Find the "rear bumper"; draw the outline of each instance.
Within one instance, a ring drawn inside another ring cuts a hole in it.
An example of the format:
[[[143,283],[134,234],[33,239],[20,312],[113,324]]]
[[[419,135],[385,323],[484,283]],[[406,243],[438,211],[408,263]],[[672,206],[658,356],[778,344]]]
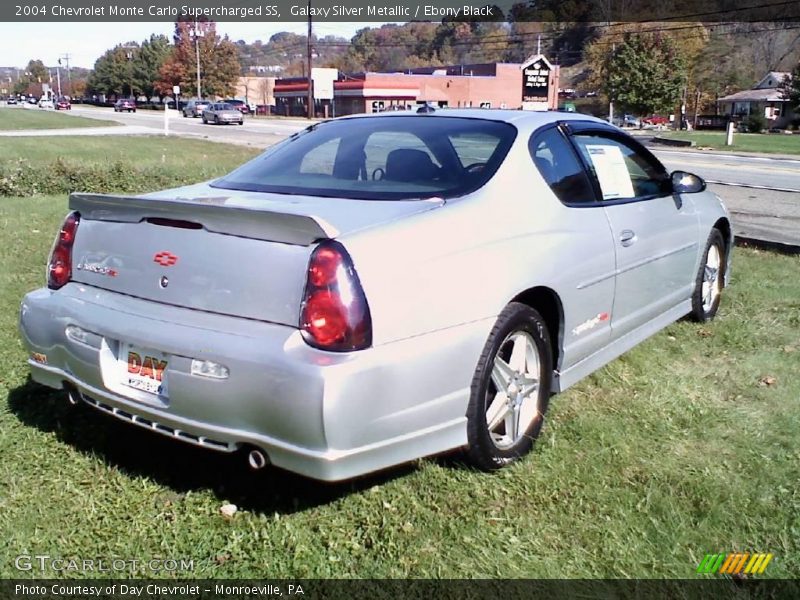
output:
[[[123,419],[165,435],[212,449],[231,452],[246,444],[263,449],[274,465],[314,478],[331,481],[345,479],[466,444],[466,410],[472,373],[491,323],[479,322],[351,354],[328,353],[308,347],[295,328],[167,306],[73,283],[56,292],[42,288],[25,296],[20,313],[21,336],[32,357],[29,361],[34,381],[59,389],[66,384],[76,388],[88,403]],[[117,359],[121,341],[168,354],[167,398],[122,386]],[[224,364],[230,370],[228,379],[216,380],[191,374],[192,358]],[[66,335],[69,324],[91,333],[81,342]]]

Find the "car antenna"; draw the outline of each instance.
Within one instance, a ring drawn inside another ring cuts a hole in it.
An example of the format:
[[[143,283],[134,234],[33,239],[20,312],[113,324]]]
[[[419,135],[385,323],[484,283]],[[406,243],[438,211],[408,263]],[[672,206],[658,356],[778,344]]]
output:
[[[424,114],[431,113],[435,112],[435,108],[429,104],[427,103],[418,108],[416,112],[419,114]]]

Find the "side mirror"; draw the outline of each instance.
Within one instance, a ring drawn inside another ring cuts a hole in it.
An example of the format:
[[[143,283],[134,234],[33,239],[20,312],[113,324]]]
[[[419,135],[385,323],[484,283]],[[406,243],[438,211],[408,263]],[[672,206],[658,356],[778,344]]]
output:
[[[695,193],[703,191],[706,189],[706,182],[699,176],[683,171],[674,171],[671,175],[671,180],[674,193],[680,194],[689,193]]]

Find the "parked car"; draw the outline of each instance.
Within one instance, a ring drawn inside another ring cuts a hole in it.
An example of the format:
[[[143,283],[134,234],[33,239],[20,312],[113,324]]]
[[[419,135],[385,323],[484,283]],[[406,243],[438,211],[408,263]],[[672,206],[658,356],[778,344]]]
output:
[[[54,103],[51,99],[44,97],[43,97],[39,100],[38,104],[39,108],[44,109],[53,109],[54,107]]]
[[[251,110],[248,104],[241,100],[235,99],[227,99],[223,102],[232,106],[238,110],[244,115],[250,114]]]
[[[71,110],[71,102],[69,98],[61,97],[55,104],[55,110]]]
[[[118,99],[114,105],[114,112],[121,112],[125,111],[129,113],[136,112],[136,101],[133,99]]]
[[[202,115],[202,119],[203,123],[225,124],[236,123],[243,126],[243,114],[233,106],[227,103],[213,103],[203,110]]]
[[[651,115],[642,119],[642,123],[646,125],[659,126],[667,125],[671,122],[668,117],[660,115]]]
[[[192,117],[192,118],[201,117],[204,110],[210,105],[210,101],[200,100],[189,100],[182,109],[182,113],[185,118]]]
[[[730,273],[733,239],[728,211],[699,177],[678,170],[670,174],[654,155],[632,137],[601,120],[575,113],[456,109],[346,117],[315,124],[217,180],[139,196],[73,194],[47,264],[47,286],[24,296],[19,323],[34,380],[128,423],[207,449],[242,453],[253,468],[273,465],[326,481],[349,478],[428,455],[460,448],[477,467],[493,471],[527,454],[541,429],[551,394],[563,391],[685,314],[700,322],[714,318]]]
[[[15,97],[11,96],[10,95],[7,99],[7,105],[17,105],[17,100]]]
[[[612,119],[612,123],[617,126],[622,128],[627,127],[639,127],[640,123],[640,120],[634,116],[629,114],[625,114],[620,116],[616,116]]]

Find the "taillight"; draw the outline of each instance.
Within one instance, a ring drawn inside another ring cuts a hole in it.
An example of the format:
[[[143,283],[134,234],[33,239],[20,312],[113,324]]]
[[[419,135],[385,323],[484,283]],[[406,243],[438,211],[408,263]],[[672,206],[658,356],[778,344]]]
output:
[[[320,244],[312,253],[308,268],[306,288],[300,316],[300,328],[307,343],[318,348],[331,351],[351,351],[363,349],[370,346],[372,341],[371,318],[367,301],[349,255],[339,242],[327,241]]]
[[[66,218],[56,238],[48,263],[48,287],[51,289],[58,289],[62,287],[70,281],[72,273],[72,249],[80,219],[80,214],[77,212],[71,212]]]

